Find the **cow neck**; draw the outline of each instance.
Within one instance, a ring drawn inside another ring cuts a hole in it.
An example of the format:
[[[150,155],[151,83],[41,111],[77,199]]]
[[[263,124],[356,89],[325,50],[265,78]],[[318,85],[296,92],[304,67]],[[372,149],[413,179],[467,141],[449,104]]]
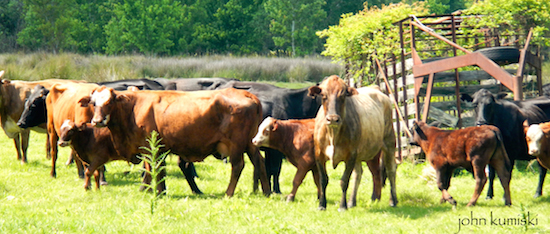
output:
[[[133,154],[133,152],[128,152],[128,148],[132,147],[128,147],[136,143],[131,141],[133,139],[131,135],[135,132],[135,118],[133,108],[135,105],[135,97],[127,93],[126,95],[128,96],[130,101],[115,101],[110,121],[108,122],[107,126],[111,132],[113,142],[116,150],[118,154],[122,157],[128,158],[129,154]],[[131,134],[124,134],[129,133]]]
[[[426,139],[420,139],[420,141],[419,143],[422,149],[424,150],[424,149],[428,150],[430,148],[430,144],[431,142],[435,142],[433,138],[434,138],[434,135],[437,138],[441,137],[439,133],[443,132],[443,130],[439,129],[438,128],[425,125],[420,128],[423,133],[426,137]]]
[[[12,108],[9,111],[7,107],[14,106],[13,99],[12,97],[14,96],[18,97],[15,87],[11,83],[9,84],[3,84],[2,87],[2,101],[0,104],[0,119],[3,125],[13,113],[10,113],[10,111],[14,111],[12,110],[17,108]]]

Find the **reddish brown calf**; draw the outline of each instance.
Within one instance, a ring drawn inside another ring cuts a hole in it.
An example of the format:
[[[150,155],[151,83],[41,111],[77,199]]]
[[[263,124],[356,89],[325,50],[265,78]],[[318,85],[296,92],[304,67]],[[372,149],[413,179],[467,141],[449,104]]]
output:
[[[442,130],[438,128],[429,126],[423,122],[415,122],[413,128],[413,138],[411,144],[419,145],[426,154],[427,159],[432,165],[437,173],[438,186],[442,193],[441,203],[447,201],[456,207],[456,202],[447,191],[450,185],[450,181],[453,171],[458,167],[462,167],[473,173],[476,180],[476,184],[473,196],[467,206],[474,206],[479,197],[487,180],[485,168],[488,164],[495,168],[504,189],[504,193],[505,205],[511,205],[510,189],[509,186],[511,175],[511,164],[503,145],[501,134],[498,128],[494,126],[485,125],[456,130]]]
[[[314,149],[314,139],[313,134],[315,126],[315,119],[285,120],[278,120],[268,116],[260,125],[257,135],[252,139],[252,143],[258,146],[262,146],[272,148],[282,152],[290,163],[297,167],[297,171],[294,178],[292,192],[287,196],[287,201],[294,201],[297,190],[308,172],[312,171],[314,181],[317,187],[318,197],[320,193],[320,180],[318,167],[316,167]]]

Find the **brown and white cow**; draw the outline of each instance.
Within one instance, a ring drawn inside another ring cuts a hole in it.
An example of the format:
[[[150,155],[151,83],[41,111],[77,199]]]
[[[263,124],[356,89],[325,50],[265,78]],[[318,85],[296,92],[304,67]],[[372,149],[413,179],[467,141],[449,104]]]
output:
[[[17,159],[23,163],[27,163],[27,151],[31,129],[38,132],[46,132],[44,125],[29,129],[23,129],[18,126],[17,122],[21,116],[25,106],[25,101],[30,95],[36,85],[41,85],[48,88],[55,84],[80,82],[80,81],[53,79],[48,80],[28,82],[30,81],[20,81],[0,80],[0,116],[2,128],[8,137],[14,140],[17,155]]]
[[[413,129],[413,136],[411,140],[411,144],[420,146],[425,153],[428,160],[436,171],[438,187],[442,193],[441,203],[448,202],[456,207],[456,202],[448,192],[453,171],[458,167],[462,167],[474,174],[476,181],[474,193],[467,206],[474,206],[482,191],[487,180],[485,169],[487,165],[492,166],[496,171],[504,189],[504,193],[505,205],[511,205],[511,200],[509,184],[510,183],[512,166],[505,149],[500,131],[497,127],[489,125],[484,125],[455,130],[442,130],[436,127],[430,126],[423,122],[414,122]]]
[[[147,146],[146,139],[152,131],[157,131],[165,146],[162,150],[169,150],[185,161],[192,162],[203,161],[208,155],[217,152],[223,155],[228,155],[232,166],[231,179],[225,194],[232,196],[241,173],[244,166],[243,153],[247,152],[252,162],[259,170],[263,190],[264,194],[269,195],[270,191],[264,164],[258,148],[250,142],[256,133],[262,115],[260,102],[255,96],[245,91],[233,89],[210,91],[183,92],[175,91],[143,91],[139,92],[123,91],[116,91],[110,88],[100,87],[93,91],[92,95],[80,100],[83,104],[90,103],[95,106],[94,116],[91,123],[99,127],[104,126],[109,128],[115,148],[121,156],[145,153],[140,147]],[[158,193],[164,191],[166,183],[162,182],[157,189]],[[145,183],[150,183],[151,179],[150,173],[146,173]],[[160,173],[162,178],[166,173]]]
[[[297,171],[293,180],[293,187],[291,193],[287,196],[287,201],[294,201],[295,196],[298,189],[307,173],[307,172],[312,171],[314,181],[318,190],[318,197],[320,194],[320,180],[318,168],[315,162],[314,145],[314,139],[313,134],[315,126],[315,119],[285,120],[279,120],[268,116],[260,125],[257,134],[252,141],[256,146],[262,146],[272,148],[278,150],[284,154],[290,163],[297,167]]]
[[[328,182],[328,178],[326,170],[326,161],[331,160],[334,168],[341,162],[345,162],[345,170],[341,178],[342,195],[340,205],[340,211],[356,205],[356,196],[362,173],[362,162],[367,162],[373,176],[374,189],[372,197],[373,201],[381,198],[382,178],[378,163],[383,162],[391,186],[390,205],[395,206],[397,202],[395,183],[396,165],[394,153],[395,149],[395,136],[392,121],[392,109],[390,99],[378,90],[370,88],[364,89],[361,94],[354,88],[349,86],[338,76],[334,75],[326,78],[319,86],[310,87],[310,95],[321,95],[323,104],[316,117],[316,122],[314,134],[315,144],[315,157],[321,173],[321,194],[319,202],[319,209],[326,210],[326,189]],[[354,183],[349,205],[346,200],[349,181],[353,171]]]
[[[533,156],[535,156],[540,165],[547,169],[550,169],[550,122],[547,122],[538,124],[528,125],[527,120],[523,124],[527,142],[528,148],[528,153]]]

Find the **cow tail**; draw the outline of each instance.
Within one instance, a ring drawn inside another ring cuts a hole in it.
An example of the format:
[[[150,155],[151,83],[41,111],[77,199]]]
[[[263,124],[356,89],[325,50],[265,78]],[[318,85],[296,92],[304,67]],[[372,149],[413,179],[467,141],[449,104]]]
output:
[[[504,145],[502,136],[500,131],[498,129],[497,131],[493,130],[497,138],[497,147],[495,151],[495,153],[500,150],[502,153],[504,159],[506,170],[511,171],[512,171],[512,165],[505,148]]]

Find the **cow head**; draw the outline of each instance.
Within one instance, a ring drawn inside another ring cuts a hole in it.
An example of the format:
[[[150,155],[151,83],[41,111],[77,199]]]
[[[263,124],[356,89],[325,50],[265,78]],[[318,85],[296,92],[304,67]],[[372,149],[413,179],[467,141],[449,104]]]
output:
[[[257,146],[262,146],[269,147],[269,140],[271,132],[275,131],[277,129],[278,125],[277,120],[271,117],[266,117],[260,125],[257,132],[256,136],[252,139],[252,143]]]
[[[46,122],[47,116],[46,105],[45,101],[47,96],[49,92],[44,86],[40,85],[36,85],[31,94],[27,99],[25,103],[25,108],[17,124],[21,128],[25,129],[26,128],[37,126],[41,124]]]
[[[64,147],[68,146],[71,142],[73,136],[76,131],[78,130],[73,121],[66,119],[63,123],[60,128],[60,132],[58,133],[59,139],[57,143],[59,146]]]
[[[414,121],[410,131],[412,133],[412,137],[409,140],[409,144],[411,145],[420,146],[420,142],[427,140],[427,138],[423,130],[427,125],[423,122],[420,122]]]
[[[79,102],[83,108],[90,104],[94,105],[94,114],[91,123],[93,126],[100,127],[105,127],[109,122],[111,114],[114,110],[115,102],[117,99],[114,89],[102,86],[92,91],[91,95],[83,98]]]
[[[350,96],[358,94],[357,90],[353,87],[349,87],[342,79],[335,75],[325,78],[322,83],[318,86],[313,86],[309,88],[309,95],[312,96],[318,95],[322,97],[322,107],[325,111],[325,115],[326,125],[334,127],[339,126],[342,122],[345,117],[345,113],[346,99]]]
[[[528,153],[531,155],[536,157],[540,155],[543,150],[543,146],[542,145],[544,141],[548,141],[549,136],[547,134],[550,130],[548,125],[541,124],[537,124],[529,125],[526,119],[523,124],[526,140],[528,147]]]
[[[464,101],[471,101],[474,108],[475,113],[476,117],[476,125],[494,124],[494,119],[496,112],[496,107],[501,104],[498,101],[506,96],[506,94],[500,94],[496,96],[489,91],[485,89],[481,89],[475,93],[473,97],[471,97],[468,95],[462,95],[461,99]]]

